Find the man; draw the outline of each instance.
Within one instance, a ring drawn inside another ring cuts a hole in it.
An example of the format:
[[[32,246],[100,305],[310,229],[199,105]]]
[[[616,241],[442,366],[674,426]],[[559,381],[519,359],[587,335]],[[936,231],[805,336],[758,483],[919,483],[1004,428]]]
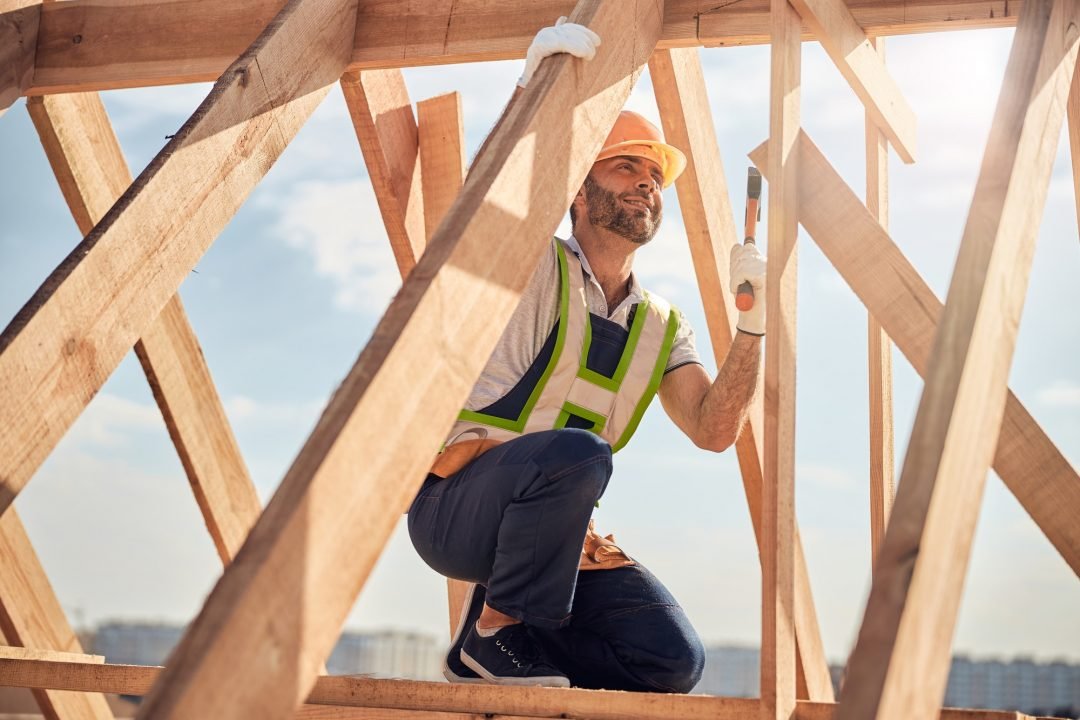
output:
[[[636,250],[654,237],[664,214],[661,189],[670,185],[686,165],[682,152],[664,142],[658,130],[641,116],[623,111],[571,206],[572,237],[555,241],[531,279],[516,310],[409,513],[409,534],[421,558],[441,574],[475,583],[445,662],[450,681],[677,692],[689,692],[700,678],[704,660],[702,644],[675,599],[649,571],[592,530],[590,516],[611,475],[611,455],[628,441],[656,391],[668,415],[698,446],[719,452],[732,445],[743,423],[758,380],[764,324],[764,259],[753,246],[732,248],[731,291],[749,280],[759,301],[740,316],[737,335],[715,381],[704,371],[687,321],[664,300],[641,289],[631,269]],[[561,51],[589,59],[600,41],[590,30],[561,21],[541,31],[529,50],[522,87],[542,58]]]

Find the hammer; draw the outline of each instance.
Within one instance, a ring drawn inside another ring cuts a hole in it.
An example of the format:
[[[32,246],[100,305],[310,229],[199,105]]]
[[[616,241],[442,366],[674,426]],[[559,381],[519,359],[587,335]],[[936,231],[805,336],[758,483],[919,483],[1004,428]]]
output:
[[[747,198],[744,223],[744,244],[755,244],[756,225],[761,217],[760,199],[762,186],[762,179],[759,171],[753,167],[749,167],[747,179]],[[754,306],[754,293],[752,285],[748,282],[743,282],[738,288],[735,304],[739,311],[749,311]]]

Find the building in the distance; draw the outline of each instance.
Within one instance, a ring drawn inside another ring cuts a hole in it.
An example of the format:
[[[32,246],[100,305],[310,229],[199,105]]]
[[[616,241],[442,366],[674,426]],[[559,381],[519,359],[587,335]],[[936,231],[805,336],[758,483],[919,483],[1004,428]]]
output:
[[[706,657],[704,671],[701,679],[692,692],[697,693],[730,697],[758,697],[760,689],[760,654],[757,648],[750,647],[713,645],[706,648]]]
[[[1018,658],[1008,662],[997,660],[975,661],[963,655],[953,657],[944,705],[954,707],[1016,710],[1030,714],[1072,715],[1080,711],[1080,665],[1072,665],[1061,661],[1045,663],[1038,663],[1028,658]]]

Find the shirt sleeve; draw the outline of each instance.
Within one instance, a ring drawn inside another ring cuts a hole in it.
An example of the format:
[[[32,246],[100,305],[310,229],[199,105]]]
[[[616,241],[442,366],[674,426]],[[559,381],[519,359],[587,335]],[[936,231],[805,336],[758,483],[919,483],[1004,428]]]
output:
[[[694,363],[704,365],[696,348],[694,331],[689,322],[682,312],[676,308],[679,322],[678,329],[674,338],[671,352],[669,356],[665,374],[684,365]]]

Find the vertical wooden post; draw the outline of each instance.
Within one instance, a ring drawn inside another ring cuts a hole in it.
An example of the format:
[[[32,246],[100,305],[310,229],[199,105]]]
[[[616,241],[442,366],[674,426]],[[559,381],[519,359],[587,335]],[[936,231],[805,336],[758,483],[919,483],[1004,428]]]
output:
[[[870,505],[872,564],[875,564],[887,524],[894,497],[894,451],[892,385],[892,343],[876,319],[868,312],[868,337],[870,488]],[[866,206],[884,228],[888,229],[888,139],[876,124],[873,115],[868,111],[865,116]],[[884,38],[871,39],[884,61]]]
[[[739,239],[734,219],[697,48],[658,49],[650,61],[650,73],[667,141],[687,153],[687,168],[675,183],[714,355],[718,363],[727,355],[736,329],[737,312],[728,286],[730,249]],[[813,597],[796,523],[794,545],[795,630],[796,634],[798,696],[818,702],[832,702],[834,697],[827,661],[824,654]],[[762,497],[761,418],[762,397],[760,393],[736,442],[736,451],[756,541],[761,546]]]
[[[888,720],[936,715],[945,691],[951,645],[967,563],[987,473],[995,450],[1006,402],[1006,384],[1033,253],[1080,43],[1080,0],[1028,0],[1023,7],[942,318],[932,348],[927,376],[901,477],[892,519],[878,562],[862,627],[849,664],[849,676],[837,715],[838,720],[853,720],[871,717]]]
[[[1070,147],[1070,154],[1078,228],[1080,230],[1080,71],[1075,71],[1067,105],[1067,118]]]
[[[764,411],[765,416],[762,557],[762,596],[761,693],[763,719],[787,720],[794,714],[796,697],[794,618],[794,504],[797,236],[797,141],[800,121],[801,19],[786,0],[771,0],[770,178],[768,208],[767,340],[766,345]]]
[[[460,93],[452,92],[417,102],[417,121],[424,215],[424,223],[429,241],[458,194],[464,182],[466,166],[463,118]],[[447,592],[450,635],[453,636],[457,629],[469,583],[447,577]]]

